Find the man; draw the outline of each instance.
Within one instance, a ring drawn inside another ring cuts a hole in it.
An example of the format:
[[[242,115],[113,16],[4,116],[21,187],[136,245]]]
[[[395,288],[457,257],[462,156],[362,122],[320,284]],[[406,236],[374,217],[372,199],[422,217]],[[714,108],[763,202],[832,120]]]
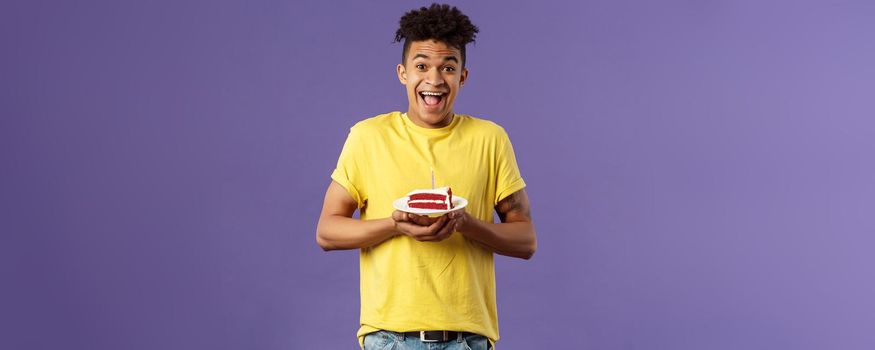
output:
[[[360,249],[361,299],[361,327],[357,333],[363,349],[419,349],[438,342],[441,349],[488,349],[498,338],[493,253],[527,259],[536,251],[536,236],[529,212],[529,203],[510,142],[504,130],[492,122],[452,112],[454,100],[467,79],[465,45],[474,41],[478,28],[454,6],[433,4],[407,13],[401,18],[395,41],[403,41],[402,63],[397,65],[397,76],[406,89],[409,104],[406,113],[392,112],[361,121],[351,128],[326,194],[317,229],[317,242],[325,250]],[[394,210],[392,202],[414,189],[429,188],[434,185],[451,187],[454,194],[468,199],[468,206],[434,218]],[[493,223],[493,212],[498,212],[501,223]],[[356,209],[360,209],[360,220],[351,218]]]

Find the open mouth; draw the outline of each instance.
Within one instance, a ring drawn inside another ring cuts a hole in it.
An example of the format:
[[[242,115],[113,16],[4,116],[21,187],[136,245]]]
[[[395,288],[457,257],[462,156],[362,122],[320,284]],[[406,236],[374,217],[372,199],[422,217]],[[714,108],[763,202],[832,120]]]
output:
[[[420,91],[419,94],[426,106],[433,107],[438,106],[443,100],[446,94],[445,92]]]

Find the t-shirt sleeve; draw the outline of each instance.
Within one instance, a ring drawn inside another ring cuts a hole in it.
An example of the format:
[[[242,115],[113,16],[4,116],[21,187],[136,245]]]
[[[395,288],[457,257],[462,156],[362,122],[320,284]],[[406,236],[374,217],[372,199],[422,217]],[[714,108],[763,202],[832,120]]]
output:
[[[356,201],[358,208],[362,208],[367,199],[362,190],[363,185],[362,173],[364,161],[364,151],[360,132],[356,127],[352,127],[345,142],[337,163],[336,167],[331,176],[332,179],[346,189],[350,196]]]
[[[511,143],[506,133],[503,132],[499,139],[497,151],[497,181],[496,196],[493,205],[497,205],[502,200],[508,196],[526,187],[526,185],[521,176],[516,160],[514,151]]]

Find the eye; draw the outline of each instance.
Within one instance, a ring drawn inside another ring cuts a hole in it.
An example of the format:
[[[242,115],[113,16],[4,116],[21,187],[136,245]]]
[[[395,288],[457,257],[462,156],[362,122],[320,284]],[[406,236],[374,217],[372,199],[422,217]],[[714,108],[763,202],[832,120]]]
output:
[[[423,64],[419,64],[415,65],[416,68],[420,70],[424,70],[425,69],[425,65]]]
[[[444,69],[444,71],[450,72],[454,72],[456,70],[455,67],[451,66],[445,66]]]

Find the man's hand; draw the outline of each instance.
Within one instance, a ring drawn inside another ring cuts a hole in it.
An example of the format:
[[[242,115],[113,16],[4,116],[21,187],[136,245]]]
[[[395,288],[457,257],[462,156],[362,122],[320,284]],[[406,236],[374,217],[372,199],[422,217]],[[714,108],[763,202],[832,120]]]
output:
[[[464,210],[455,211],[436,218],[420,215],[413,214],[395,210],[392,215],[395,225],[396,230],[419,241],[428,242],[439,242],[446,239],[464,223],[465,219]]]
[[[497,224],[481,220],[461,212],[461,217],[455,219],[458,224],[456,230],[472,241],[498,254],[526,259],[531,258],[537,248],[537,242],[535,230],[531,218],[528,198],[525,190],[521,189],[501,200],[495,208],[502,222]]]

